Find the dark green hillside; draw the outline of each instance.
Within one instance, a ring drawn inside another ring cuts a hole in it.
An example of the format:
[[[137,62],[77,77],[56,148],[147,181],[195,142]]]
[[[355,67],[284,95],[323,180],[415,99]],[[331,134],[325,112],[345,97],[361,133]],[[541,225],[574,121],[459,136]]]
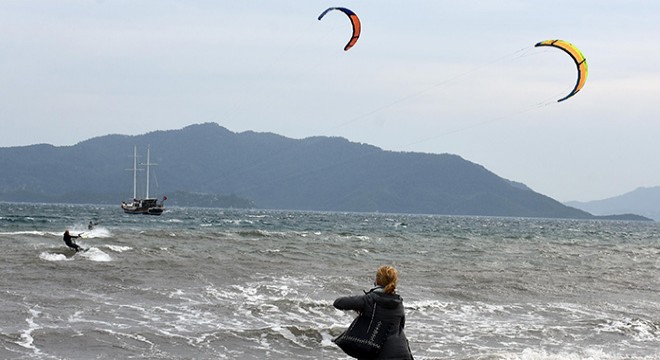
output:
[[[594,218],[591,214],[562,204],[550,198],[532,191],[523,185],[501,178],[481,166],[465,160],[456,155],[385,151],[370,145],[354,143],[342,138],[314,137],[298,140],[268,133],[234,133],[216,124],[209,123],[168,131],[159,131],[137,136],[110,135],[91,139],[69,147],[41,145],[0,149],[0,200],[87,202],[117,203],[132,196],[132,176],[131,171],[133,146],[137,144],[141,162],[146,161],[146,146],[151,145],[152,162],[157,163],[151,193],[156,196],[168,195],[172,204],[193,205],[187,202],[201,202],[200,194],[214,194],[214,199],[231,199],[236,206],[255,206],[261,208],[336,211],[349,211],[563,218]],[[215,200],[204,206],[222,206],[228,204]],[[144,187],[141,179],[141,193]]]

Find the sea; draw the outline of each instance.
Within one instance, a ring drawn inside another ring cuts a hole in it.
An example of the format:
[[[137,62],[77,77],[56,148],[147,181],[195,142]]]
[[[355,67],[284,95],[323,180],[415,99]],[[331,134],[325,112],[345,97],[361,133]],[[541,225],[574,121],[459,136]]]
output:
[[[360,294],[371,287],[377,267],[390,264],[399,270],[399,287],[406,311],[405,331],[415,359],[539,359],[660,359],[660,223],[642,222],[390,214],[187,208],[170,206],[162,216],[128,215],[117,206],[0,203],[0,359],[349,359],[332,341],[351,323],[355,313],[336,310],[331,304],[337,297]],[[89,251],[77,253],[68,250],[61,238],[65,229],[82,236],[76,241]],[[86,227],[90,221],[99,223],[91,230]]]

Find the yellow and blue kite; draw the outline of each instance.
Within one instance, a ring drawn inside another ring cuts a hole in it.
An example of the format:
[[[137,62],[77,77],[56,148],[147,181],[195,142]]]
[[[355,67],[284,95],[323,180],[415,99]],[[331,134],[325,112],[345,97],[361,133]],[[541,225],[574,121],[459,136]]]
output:
[[[566,96],[558,100],[559,103],[575,95],[585,85],[588,73],[588,68],[585,56],[573,45],[571,43],[561,40],[546,40],[536,44],[535,47],[544,46],[549,46],[558,48],[569,54],[573,59],[577,67],[578,75],[576,84],[572,91]]]

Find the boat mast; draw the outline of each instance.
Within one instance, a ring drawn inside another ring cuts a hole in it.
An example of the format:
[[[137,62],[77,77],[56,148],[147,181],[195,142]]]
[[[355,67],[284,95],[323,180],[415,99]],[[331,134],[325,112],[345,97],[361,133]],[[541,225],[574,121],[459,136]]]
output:
[[[147,170],[146,177],[146,199],[149,199],[149,194],[150,174],[150,166],[153,165],[158,165],[158,164],[150,162],[150,145],[148,145],[147,152],[147,160],[146,164],[142,164],[142,165],[146,165],[146,172]]]
[[[148,145],[147,154],[147,160],[146,167],[147,165],[146,172],[146,199],[149,199],[149,185],[150,179],[149,181],[150,175],[150,145]]]
[[[133,194],[133,199],[137,199],[137,148],[138,147],[134,146],[134,151],[133,160],[134,158],[133,167]]]

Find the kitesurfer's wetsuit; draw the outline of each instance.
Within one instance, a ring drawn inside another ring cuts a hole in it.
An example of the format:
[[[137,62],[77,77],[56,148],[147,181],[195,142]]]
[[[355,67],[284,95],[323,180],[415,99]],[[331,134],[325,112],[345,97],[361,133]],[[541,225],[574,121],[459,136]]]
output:
[[[63,234],[63,239],[66,245],[71,248],[75,250],[77,252],[81,250],[83,249],[73,241],[72,238],[79,238],[79,236],[74,235],[70,235],[68,230]]]

